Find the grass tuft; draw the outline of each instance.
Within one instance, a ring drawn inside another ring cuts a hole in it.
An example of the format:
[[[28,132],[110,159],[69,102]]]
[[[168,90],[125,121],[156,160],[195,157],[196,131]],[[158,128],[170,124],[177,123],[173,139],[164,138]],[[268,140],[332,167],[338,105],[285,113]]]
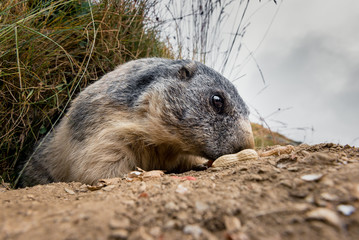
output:
[[[159,40],[158,30],[148,25],[150,11],[157,2],[148,0],[125,1],[111,0],[96,1],[84,0],[5,0],[0,3],[0,147],[0,176],[6,181],[14,182],[14,166],[31,151],[34,143],[47,133],[65,110],[68,103],[79,91],[118,65],[130,60],[145,57],[155,56],[162,57],[172,57],[171,52],[167,46]]]

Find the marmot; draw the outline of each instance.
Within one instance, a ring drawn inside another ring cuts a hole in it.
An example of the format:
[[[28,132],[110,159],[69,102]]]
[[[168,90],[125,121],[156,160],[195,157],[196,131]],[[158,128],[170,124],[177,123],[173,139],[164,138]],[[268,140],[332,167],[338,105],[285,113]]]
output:
[[[201,166],[208,160],[212,161],[224,154],[231,154],[247,148],[253,148],[253,135],[248,117],[249,110],[232,83],[214,70],[198,62],[187,60],[175,60],[156,58],[150,58],[131,61],[121,65],[88,87],[75,98],[68,111],[55,128],[38,146],[23,173],[20,181],[21,187],[63,181],[77,181],[88,184],[94,184],[98,179],[105,178],[120,177],[137,167],[147,170],[161,169],[170,172],[182,172]]]

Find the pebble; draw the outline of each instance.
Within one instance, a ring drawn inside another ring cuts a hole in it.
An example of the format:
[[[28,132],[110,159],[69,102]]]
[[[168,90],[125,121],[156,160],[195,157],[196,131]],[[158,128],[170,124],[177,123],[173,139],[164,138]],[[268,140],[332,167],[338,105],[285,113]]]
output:
[[[202,228],[197,225],[186,225],[183,230],[183,231],[185,234],[189,234],[191,235],[195,238],[199,238],[201,236],[203,232]]]
[[[161,234],[161,228],[157,226],[156,227],[152,227],[149,231],[149,234],[157,238],[159,238]]]
[[[301,189],[297,188],[299,189],[295,189],[289,192],[289,195],[293,197],[300,198],[306,198],[308,196],[309,192],[307,189]]]
[[[339,199],[337,195],[336,197],[336,195],[325,192],[320,194],[321,198],[327,201],[338,201]]]
[[[185,194],[189,192],[188,188],[184,186],[181,184],[179,184],[176,189],[176,192],[180,194]]]
[[[115,230],[110,234],[109,239],[117,240],[117,239],[121,240],[122,239],[127,239],[129,235],[128,231],[124,229],[117,229],[119,230]]]
[[[88,190],[87,185],[86,184],[82,184],[78,190],[80,192],[87,192]]]
[[[301,179],[305,181],[311,182],[312,181],[316,181],[320,180],[323,176],[323,174],[307,174],[309,175],[305,175],[301,176]]]
[[[356,210],[354,206],[350,205],[338,205],[337,208],[337,210],[341,213],[346,216],[350,216],[351,214],[355,212],[355,210]]]
[[[314,204],[315,203],[315,199],[313,194],[310,194],[305,197],[305,201],[308,203]]]
[[[176,221],[172,220],[170,220],[166,222],[164,226],[164,228],[168,229],[172,229],[172,228],[176,227],[177,224]]]
[[[63,189],[69,194],[74,195],[75,195],[75,192],[73,190],[66,188]]]
[[[195,207],[196,209],[199,213],[206,212],[209,208],[209,206],[205,203],[200,201],[196,201],[195,203]]]
[[[114,219],[110,220],[109,225],[110,228],[113,229],[120,229],[118,228],[124,229],[128,229],[130,226],[130,220],[127,218],[122,218],[120,219]]]
[[[325,178],[321,179],[321,183],[322,183],[327,186],[330,187],[334,187],[335,185],[334,181],[333,180],[333,179],[327,177],[323,177]]]
[[[282,180],[281,179],[280,184],[286,187],[291,188],[293,187],[292,181],[288,180]]]
[[[225,216],[224,218],[224,222],[226,229],[228,233],[234,233],[240,231],[241,227],[242,227],[241,224],[240,220],[236,217],[232,216]]]
[[[189,217],[188,213],[187,213],[183,211],[179,212],[177,215],[177,219],[184,221],[188,221],[186,220],[190,218]]]
[[[338,215],[333,211],[329,209],[325,208],[317,208],[307,213],[307,218],[310,219],[317,220],[321,220],[331,224],[332,225],[336,227],[341,228],[342,227],[342,223]]]
[[[294,203],[292,207],[294,211],[302,212],[305,211],[309,210],[311,205],[310,205],[306,203]]]
[[[141,226],[134,231],[132,231],[128,238],[125,239],[140,239],[149,240],[153,240],[154,238],[148,233],[147,232],[146,228],[142,226]]]
[[[146,180],[158,178],[161,178],[164,174],[164,172],[160,170],[151,170],[153,171],[144,172],[143,175],[143,179]]]
[[[127,174],[128,179],[129,178],[137,178],[143,175],[143,172],[137,171],[133,171]]]
[[[31,194],[28,194],[27,197],[29,200],[35,200],[35,196]]]
[[[325,165],[330,165],[334,164],[337,160],[337,155],[329,153],[317,152],[313,153],[312,152],[309,156],[305,157],[302,161],[308,164]]]
[[[296,172],[300,169],[297,167],[290,167],[288,168],[287,169],[287,170],[292,172]]]
[[[178,211],[179,209],[179,208],[174,202],[170,201],[171,202],[167,202],[165,205],[165,209],[169,210],[170,211]]]

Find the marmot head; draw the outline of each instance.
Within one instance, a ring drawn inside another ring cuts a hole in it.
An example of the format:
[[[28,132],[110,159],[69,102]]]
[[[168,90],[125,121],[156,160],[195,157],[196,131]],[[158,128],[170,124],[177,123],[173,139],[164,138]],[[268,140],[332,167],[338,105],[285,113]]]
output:
[[[144,116],[152,119],[148,122],[154,123],[154,131],[165,129],[163,133],[153,134],[160,139],[176,144],[176,140],[183,150],[187,153],[202,156],[212,161],[225,154],[235,153],[244,149],[255,147],[250,123],[248,119],[249,111],[246,105],[231,82],[216,71],[198,62],[187,60],[148,59],[137,65],[136,78],[132,83],[138,94],[131,102],[131,107],[140,109]]]

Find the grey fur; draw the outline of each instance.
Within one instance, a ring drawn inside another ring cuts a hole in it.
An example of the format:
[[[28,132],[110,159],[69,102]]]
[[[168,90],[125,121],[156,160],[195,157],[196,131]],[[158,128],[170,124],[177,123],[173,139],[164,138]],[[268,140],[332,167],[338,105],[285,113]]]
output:
[[[95,183],[98,179],[121,176],[137,166],[145,170],[158,169],[170,171],[186,171],[206,162],[205,159],[214,160],[222,155],[238,152],[243,149],[253,147],[253,138],[248,119],[249,112],[246,105],[231,82],[215,71],[198,62],[187,60],[174,60],[155,58],[132,61],[118,67],[84,90],[73,102],[68,112],[55,129],[36,150],[22,176],[22,186],[28,186],[56,181],[78,181],[86,183]],[[224,98],[224,108],[215,107],[211,100],[214,95]]]

